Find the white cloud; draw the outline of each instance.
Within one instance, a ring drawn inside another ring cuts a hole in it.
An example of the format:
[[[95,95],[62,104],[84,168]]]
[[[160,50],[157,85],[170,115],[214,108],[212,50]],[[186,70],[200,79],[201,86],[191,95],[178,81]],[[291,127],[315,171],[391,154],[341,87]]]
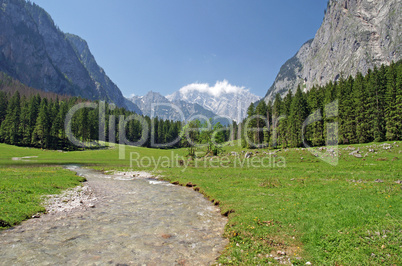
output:
[[[222,80],[224,81],[217,81],[215,85],[213,86],[208,85],[210,84],[204,83],[193,83],[185,86],[180,89],[181,94],[186,94],[189,92],[196,91],[204,93],[207,93],[213,96],[218,97],[223,94],[232,93],[241,93],[249,90],[244,87],[239,87],[234,85],[228,84],[230,83],[226,80]]]

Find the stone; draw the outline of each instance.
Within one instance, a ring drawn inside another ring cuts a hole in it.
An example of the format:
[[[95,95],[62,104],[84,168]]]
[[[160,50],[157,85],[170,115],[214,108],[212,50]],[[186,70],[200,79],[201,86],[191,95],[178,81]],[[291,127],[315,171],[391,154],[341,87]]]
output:
[[[248,152],[245,154],[245,158],[252,158],[250,157],[254,154],[252,152]]]
[[[161,234],[162,238],[167,239],[171,238],[173,236],[169,234],[162,234],[162,236]]]
[[[188,182],[186,185],[186,187],[194,187],[197,185],[190,183],[192,182]]]
[[[358,154],[359,151],[357,150],[355,151],[354,151],[348,154],[351,156],[355,156],[353,155]]]

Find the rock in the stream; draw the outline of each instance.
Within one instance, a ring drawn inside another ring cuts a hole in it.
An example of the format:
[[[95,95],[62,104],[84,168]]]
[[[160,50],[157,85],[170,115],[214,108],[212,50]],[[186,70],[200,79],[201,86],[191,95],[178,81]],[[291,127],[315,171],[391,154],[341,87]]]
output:
[[[254,154],[251,152],[247,152],[245,155],[246,160],[248,158],[252,158],[250,157]]]

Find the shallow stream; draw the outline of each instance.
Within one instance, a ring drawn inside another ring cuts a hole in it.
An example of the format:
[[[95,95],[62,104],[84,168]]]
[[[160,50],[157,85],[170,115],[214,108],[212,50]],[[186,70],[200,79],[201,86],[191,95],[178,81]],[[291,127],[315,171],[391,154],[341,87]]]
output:
[[[88,169],[72,166],[68,168],[87,178],[88,184],[98,199],[95,203],[95,207],[71,212],[45,215],[38,219],[31,219],[14,228],[0,232],[0,265],[54,265],[58,264],[81,265],[203,265],[213,264],[227,243],[226,239],[222,238],[223,230],[227,220],[221,216],[218,208],[214,206],[200,194],[188,188],[175,186],[165,182],[144,178],[135,178],[104,174]]]

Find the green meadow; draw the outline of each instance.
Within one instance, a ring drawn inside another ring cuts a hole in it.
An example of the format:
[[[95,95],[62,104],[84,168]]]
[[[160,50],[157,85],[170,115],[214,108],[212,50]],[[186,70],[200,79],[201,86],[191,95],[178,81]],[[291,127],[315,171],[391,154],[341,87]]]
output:
[[[221,157],[201,157],[205,152],[199,151],[199,158],[190,161],[185,157],[187,149],[161,150],[133,147],[124,147],[125,151],[121,152],[122,145],[102,150],[63,152],[24,148],[0,144],[0,226],[6,228],[30,217],[37,212],[44,211],[41,201],[41,196],[58,193],[67,188],[77,186],[83,179],[60,167],[65,164],[78,164],[100,170],[128,170],[133,166],[135,170],[150,171],[168,181],[191,186],[219,206],[223,214],[229,218],[224,235],[231,241],[219,258],[217,263],[239,265],[278,263],[277,257],[284,257],[281,261],[289,260],[296,265],[303,265],[307,262],[322,265],[402,265],[402,184],[395,182],[402,180],[402,142],[390,143],[393,148],[387,149],[380,143],[340,146],[337,165],[333,166],[323,161],[305,149],[267,150],[249,150],[255,155],[247,159],[239,146],[225,146]],[[348,153],[358,149],[364,158],[356,158]]]

